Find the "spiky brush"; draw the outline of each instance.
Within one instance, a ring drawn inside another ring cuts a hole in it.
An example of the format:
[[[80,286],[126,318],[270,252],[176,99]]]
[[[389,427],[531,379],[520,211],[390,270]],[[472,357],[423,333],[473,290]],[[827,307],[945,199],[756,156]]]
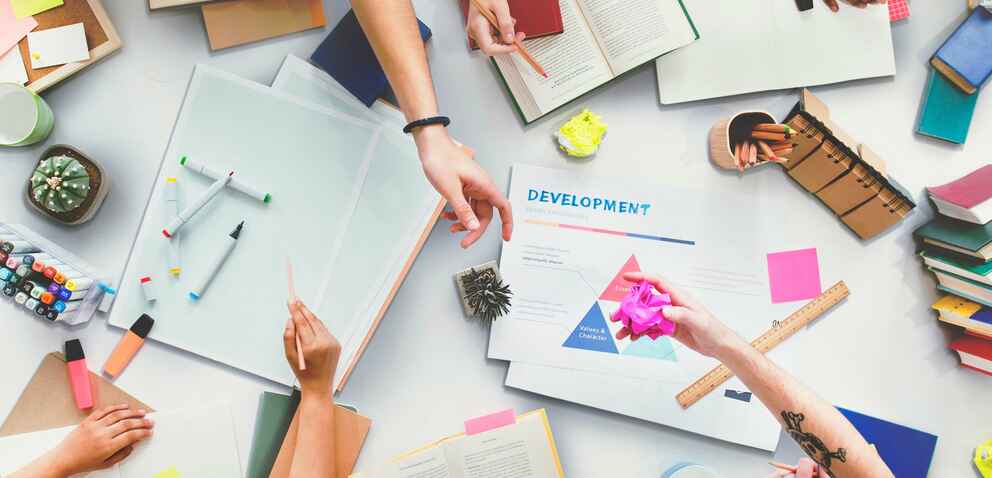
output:
[[[504,284],[498,277],[496,271],[492,269],[477,270],[473,268],[461,278],[462,284],[465,291],[465,298],[472,311],[474,316],[486,321],[492,321],[508,312],[511,304],[512,293],[508,285]]]

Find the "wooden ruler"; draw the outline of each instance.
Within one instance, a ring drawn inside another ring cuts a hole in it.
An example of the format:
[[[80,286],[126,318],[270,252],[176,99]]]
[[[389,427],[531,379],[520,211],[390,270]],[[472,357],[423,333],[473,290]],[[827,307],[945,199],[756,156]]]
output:
[[[849,290],[844,282],[840,281],[782,321],[773,323],[773,327],[751,342],[752,346],[763,354],[780,344],[846,298],[849,294]],[[720,365],[687,387],[676,396],[676,400],[684,408],[688,408],[735,375],[724,365]]]

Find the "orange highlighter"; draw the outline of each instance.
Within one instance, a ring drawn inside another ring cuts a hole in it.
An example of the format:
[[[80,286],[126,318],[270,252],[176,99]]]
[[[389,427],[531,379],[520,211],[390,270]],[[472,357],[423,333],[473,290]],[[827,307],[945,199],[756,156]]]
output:
[[[139,318],[124,335],[104,365],[103,371],[114,379],[120,375],[141,347],[154,324],[154,320],[146,314],[142,314]]]

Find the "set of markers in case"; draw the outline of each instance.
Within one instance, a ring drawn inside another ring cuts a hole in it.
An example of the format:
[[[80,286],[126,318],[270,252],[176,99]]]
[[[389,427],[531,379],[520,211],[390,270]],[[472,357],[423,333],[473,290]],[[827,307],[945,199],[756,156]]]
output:
[[[21,225],[0,223],[0,295],[27,312],[50,321],[57,321],[70,325],[80,324],[89,321],[97,310],[108,311],[116,292],[91,266],[59,246]]]

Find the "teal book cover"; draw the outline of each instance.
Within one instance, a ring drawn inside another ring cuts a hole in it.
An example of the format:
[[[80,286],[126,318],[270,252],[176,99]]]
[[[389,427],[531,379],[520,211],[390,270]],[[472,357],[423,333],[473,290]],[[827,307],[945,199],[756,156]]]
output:
[[[956,87],[948,80],[934,69],[930,68],[929,78],[921,107],[917,133],[957,144],[964,144],[967,138],[979,94],[968,95]]]

